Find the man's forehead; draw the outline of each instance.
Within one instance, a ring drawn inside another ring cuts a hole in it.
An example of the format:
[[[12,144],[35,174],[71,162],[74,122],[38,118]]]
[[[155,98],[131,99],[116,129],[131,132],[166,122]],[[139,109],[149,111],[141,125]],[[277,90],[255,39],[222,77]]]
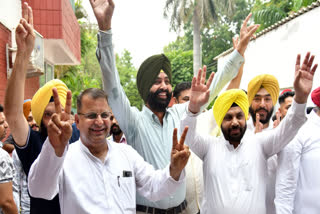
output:
[[[227,114],[237,114],[241,112],[242,113],[244,113],[242,109],[238,106],[233,106],[235,107],[231,107],[228,111]]]
[[[158,75],[157,78],[160,79],[164,78],[168,78],[168,75],[162,70],[161,70]]]
[[[260,88],[258,92],[256,93],[255,97],[264,96],[271,96],[269,92],[264,88]]]

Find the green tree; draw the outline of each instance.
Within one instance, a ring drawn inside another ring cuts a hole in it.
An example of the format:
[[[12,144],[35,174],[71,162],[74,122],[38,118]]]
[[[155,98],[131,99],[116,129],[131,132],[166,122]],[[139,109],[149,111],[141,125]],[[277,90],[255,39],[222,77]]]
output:
[[[102,84],[100,67],[95,54],[97,44],[96,35],[97,33],[96,26],[85,23],[80,22],[81,42],[81,64],[76,66],[55,66],[55,72],[56,78],[58,78],[65,82],[68,87],[72,92],[72,106],[75,110],[76,106],[76,99],[80,92],[88,88],[102,88]]]
[[[141,110],[143,105],[143,101],[140,96],[136,85],[136,77],[137,71],[133,65],[131,61],[132,61],[132,58],[130,53],[128,50],[124,50],[121,56],[116,55],[116,66],[119,73],[120,78],[120,82],[131,104],[131,106],[134,106]]]
[[[296,12],[303,7],[305,7],[318,0],[285,0],[287,1],[279,0],[273,0],[266,2],[259,0],[257,0],[254,5],[253,10],[252,10],[255,22],[261,24],[261,25],[257,31],[261,31],[266,28],[272,25],[281,20],[289,15],[293,12]]]
[[[164,15],[166,17],[171,16],[171,27],[176,31],[180,30],[181,25],[187,23],[191,21],[193,28],[193,73],[197,74],[198,70],[201,66],[201,29],[207,26],[217,20],[217,14],[220,13],[230,15],[233,11],[234,4],[234,0],[224,0],[220,1],[208,0],[166,0]]]
[[[175,87],[175,85],[181,82],[186,81],[192,81],[193,74],[192,69],[192,60],[193,54],[192,50],[186,51],[180,50],[182,49],[176,49],[178,50],[168,51],[170,52],[165,52],[166,57],[167,56],[171,63],[172,73],[172,86]]]

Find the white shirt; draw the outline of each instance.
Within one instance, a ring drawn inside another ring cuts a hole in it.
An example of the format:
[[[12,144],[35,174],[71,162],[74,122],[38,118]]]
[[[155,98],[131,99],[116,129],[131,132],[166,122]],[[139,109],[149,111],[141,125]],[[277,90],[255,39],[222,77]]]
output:
[[[269,158],[268,159],[268,165],[267,169],[268,173],[266,193],[266,208],[267,214],[276,214],[275,203],[274,205],[275,193],[276,174],[277,170],[277,154],[276,154]],[[250,117],[247,122],[247,131],[252,131],[250,132],[255,133],[255,126],[253,122],[252,117]],[[265,128],[261,131],[263,132],[268,131],[273,129],[273,124],[272,120],[269,120],[269,126]]]
[[[266,132],[259,133],[254,135],[250,132],[246,132],[240,144],[236,149],[222,136],[217,137],[199,135],[195,133],[196,127],[196,117],[189,112],[181,122],[181,127],[189,126],[189,130],[185,140],[186,144],[190,146],[191,150],[199,156],[203,161],[204,186],[205,186],[203,202],[201,206],[201,214],[207,214],[211,213],[220,214],[262,214],[266,213],[265,203],[267,171],[267,159],[281,150],[292,139],[299,128],[303,125],[306,120],[305,109],[306,104],[298,104],[294,102],[291,108],[290,108],[286,117],[280,124],[277,129]]]
[[[320,118],[316,113],[312,111],[306,124],[302,127],[297,135],[294,139],[278,156],[279,165],[278,169],[276,189],[276,197],[275,201],[277,214],[293,213],[296,214],[320,214],[320,205],[319,201],[320,195],[320,173],[319,169],[320,163]]]
[[[57,157],[48,139],[47,139],[43,145],[41,153],[31,167],[28,180],[29,190],[31,196],[47,199],[52,199],[58,192],[60,204],[62,214],[79,214],[92,213],[96,214],[105,213],[136,213],[136,190],[150,200],[155,201],[159,200],[172,194],[183,181],[185,175],[183,171],[178,182],[170,177],[169,166],[162,170],[155,171],[151,165],[145,162],[141,156],[130,146],[123,144],[118,144],[108,140],[108,152],[104,162],[92,155],[88,149],[80,140],[70,145],[61,158]]]

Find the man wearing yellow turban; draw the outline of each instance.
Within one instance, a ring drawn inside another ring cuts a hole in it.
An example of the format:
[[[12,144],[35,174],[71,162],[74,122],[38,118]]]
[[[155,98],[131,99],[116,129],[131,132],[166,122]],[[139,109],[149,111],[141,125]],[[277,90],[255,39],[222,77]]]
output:
[[[317,65],[312,68],[312,65],[314,56],[310,57],[310,53],[308,53],[300,68],[300,54],[297,58],[294,83],[295,95],[293,103],[286,116],[278,127],[267,132],[263,132],[255,134],[246,128],[250,98],[246,96],[245,92],[238,89],[229,90],[221,94],[217,99],[213,107],[215,120],[222,131],[223,135],[219,137],[207,136],[201,135],[197,133],[197,117],[201,111],[201,107],[208,101],[208,89],[210,85],[210,81],[205,85],[204,74],[202,78],[194,78],[192,82],[190,101],[188,105],[188,110],[181,122],[180,131],[184,129],[185,125],[189,127],[185,142],[198,157],[203,160],[203,171],[205,191],[204,197],[201,209],[202,214],[216,213],[233,214],[254,213],[265,214],[269,211],[266,208],[267,168],[267,160],[275,154],[279,152],[293,139],[300,128],[307,120],[305,109],[308,96],[312,88],[313,78]]]
[[[32,130],[29,126],[24,114],[23,109],[25,82],[29,59],[33,50],[35,42],[35,35],[33,27],[32,10],[30,6],[24,2],[22,10],[22,17],[16,29],[16,33],[17,53],[11,76],[8,81],[5,99],[5,103],[6,109],[5,113],[10,127],[14,142],[16,151],[22,164],[24,172],[28,175],[30,167],[39,154],[43,144],[47,136],[47,126],[52,114],[55,113],[55,108],[52,97],[53,93],[52,90],[57,90],[63,108],[65,104],[67,95],[71,100],[71,93],[63,82],[55,79],[48,82],[36,92],[31,101],[31,108],[32,114],[38,126],[40,126],[40,132]],[[30,197],[30,213],[36,214],[40,213],[55,214],[59,214],[60,212],[59,200],[57,196],[51,201]],[[79,132],[74,127],[73,132],[74,136],[79,136]],[[63,116],[68,117],[67,112]],[[77,141],[76,137],[72,138]]]
[[[279,94],[279,84],[277,79],[273,75],[267,74],[263,74],[255,77],[249,82],[248,87],[248,97],[250,105],[249,110],[251,116],[247,123],[247,127],[248,131],[255,133],[264,131],[269,130],[273,128],[273,123],[271,119],[274,109],[274,107],[277,102]],[[267,181],[267,185],[266,206],[268,214],[274,214],[276,213],[274,204],[275,192],[276,170],[277,166],[277,154],[268,159]]]
[[[181,118],[186,109],[186,104],[177,104],[170,108],[168,106],[172,91],[172,77],[170,61],[165,55],[161,54],[155,55],[148,58],[141,64],[137,76],[137,85],[141,98],[146,102],[141,111],[129,105],[130,103],[120,83],[119,75],[115,65],[112,43],[111,20],[113,13],[114,5],[112,0],[104,0],[105,4],[97,4],[91,1],[93,9],[99,26],[97,56],[99,61],[103,77],[104,89],[109,96],[109,104],[117,120],[127,139],[128,144],[132,146],[143,158],[157,169],[165,167],[170,161],[170,153],[172,145],[172,130],[179,126]],[[208,94],[211,101],[215,98],[223,87],[233,78],[237,75],[239,68],[243,62],[243,55],[251,37],[258,26],[254,25],[250,27],[246,25],[250,17],[246,21],[241,31],[240,41],[236,48],[226,62],[222,70],[217,73],[213,81],[211,89]],[[169,212],[179,213],[184,212],[186,205],[185,199],[186,195],[186,189],[184,184],[169,198],[156,202],[152,202],[143,197],[138,192],[137,197],[137,213],[153,212],[157,210],[164,213]]]
[[[249,82],[248,87],[248,98],[250,106],[249,111],[251,116],[248,122],[248,129],[254,132],[254,131],[259,132],[263,129],[273,129],[273,123],[269,123],[273,113],[274,107],[277,102],[279,94],[279,84],[277,79],[273,75],[267,74],[263,74],[255,77]]]

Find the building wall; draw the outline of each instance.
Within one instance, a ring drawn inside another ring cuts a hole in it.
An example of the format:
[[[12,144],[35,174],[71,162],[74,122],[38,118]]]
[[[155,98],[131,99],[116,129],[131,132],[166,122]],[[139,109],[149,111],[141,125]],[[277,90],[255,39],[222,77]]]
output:
[[[320,7],[317,7],[303,14],[259,37],[255,40],[250,42],[245,53],[245,60],[244,71],[241,83],[240,88],[247,90],[247,85],[252,78],[260,74],[272,74],[278,79],[280,88],[288,88],[293,87],[296,57],[299,52],[301,55],[301,64],[308,50],[309,51],[316,56],[315,59],[315,63],[319,63],[320,59],[320,49],[319,40],[320,30],[317,26],[317,20],[320,20]],[[319,70],[315,73],[313,87],[314,88],[320,87],[320,74]],[[218,66],[221,66],[229,55],[227,55],[218,59]],[[312,104],[310,98],[307,104]]]
[[[6,44],[10,44],[11,46],[11,31],[1,23],[0,24],[0,104],[4,104],[4,100],[6,87],[7,83],[7,72],[6,53]]]

